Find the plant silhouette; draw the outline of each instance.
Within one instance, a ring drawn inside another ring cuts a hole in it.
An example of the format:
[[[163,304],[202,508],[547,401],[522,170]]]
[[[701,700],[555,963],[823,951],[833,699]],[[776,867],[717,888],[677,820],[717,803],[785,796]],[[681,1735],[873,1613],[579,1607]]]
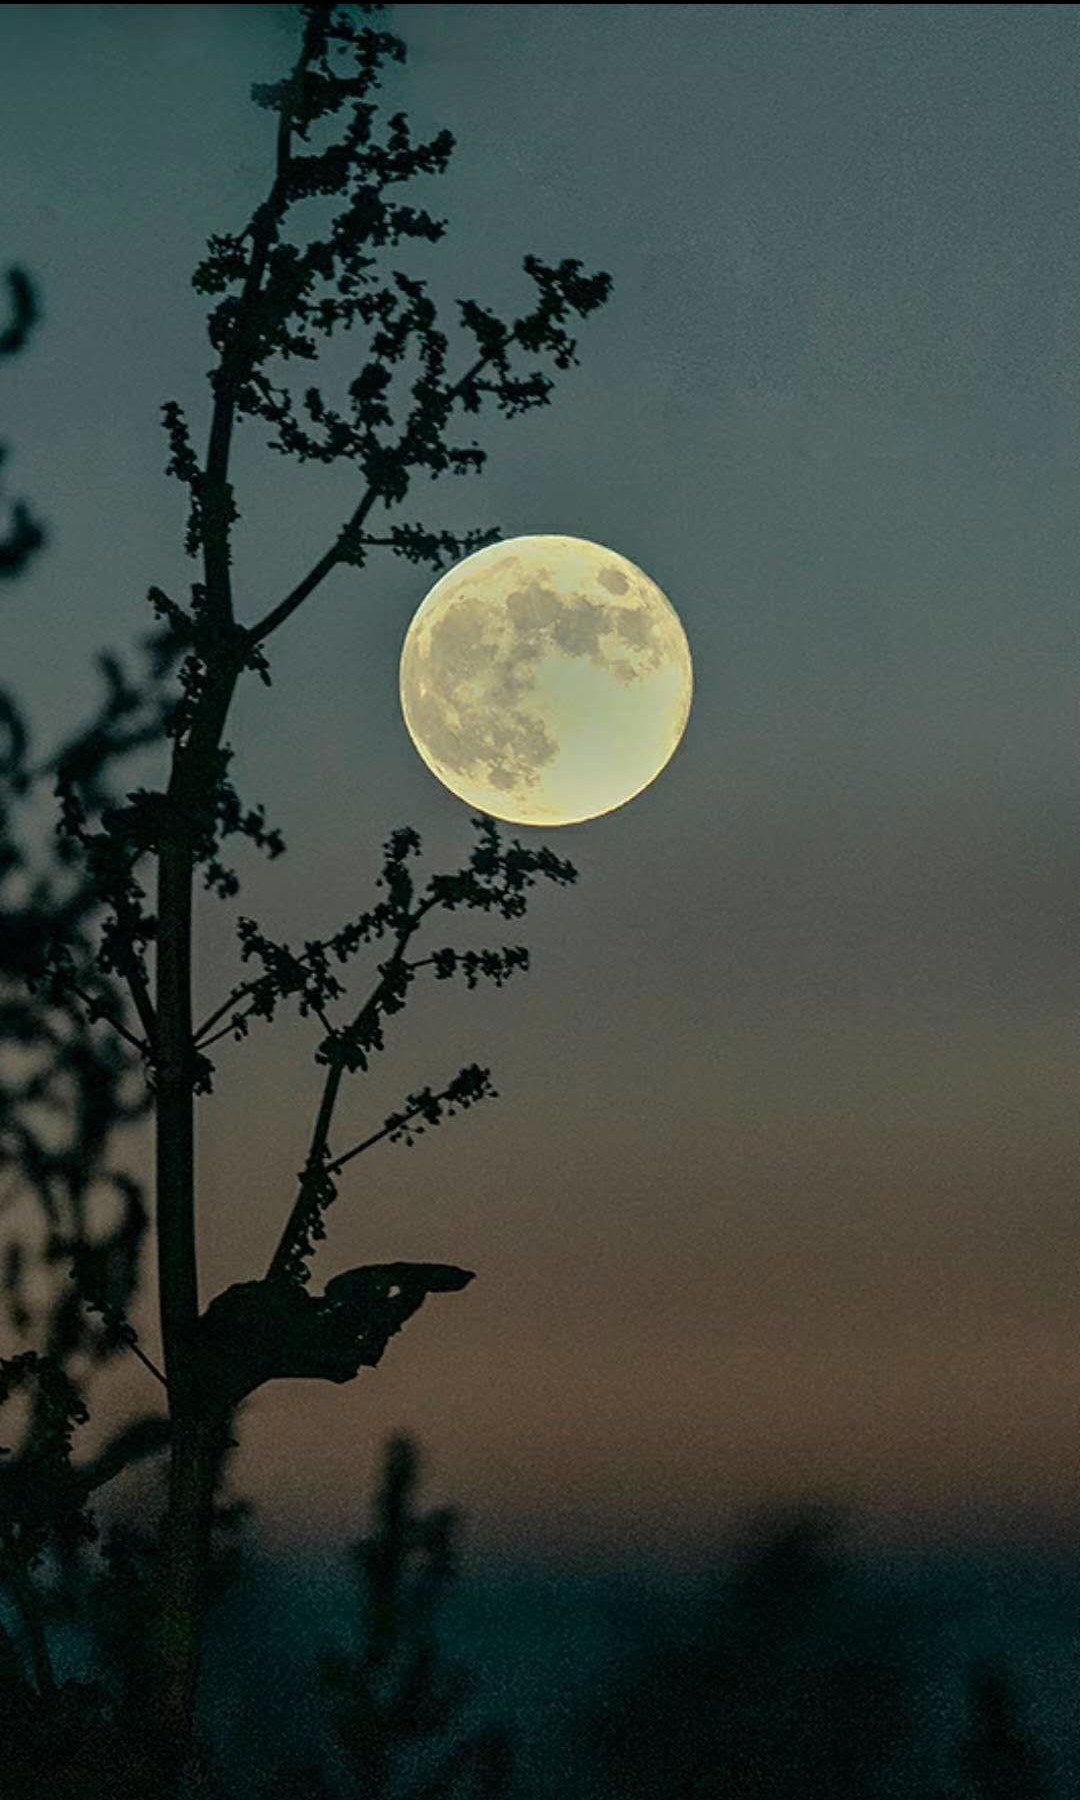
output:
[[[32,804],[63,758],[78,767],[85,790],[107,804],[113,777],[125,756],[159,736],[164,715],[158,688],[171,660],[156,634],[142,649],[146,679],[136,687],[117,656],[101,657],[102,699],[90,723],[39,763],[32,758],[29,731],[15,696],[0,691],[0,1215],[0,1290],[10,1332],[32,1346],[0,1360],[0,1404],[21,1406],[17,1430],[8,1407],[0,1465],[0,1587],[8,1603],[8,1628],[1,1633],[7,1786],[16,1792],[22,1768],[35,1792],[54,1759],[59,1772],[64,1757],[62,1719],[75,1730],[87,1696],[61,1689],[54,1672],[48,1629],[71,1610],[80,1550],[95,1534],[87,1502],[121,1470],[161,1449],[168,1440],[167,1420],[151,1412],[120,1423],[92,1459],[72,1462],[72,1433],[85,1421],[93,1374],[129,1346],[124,1319],[135,1287],[148,1214],[139,1185],[112,1157],[112,1136],[144,1114],[147,1100],[131,1080],[138,1063],[122,1033],[103,1034],[96,1023],[115,1008],[120,996],[97,960],[93,940],[101,904],[92,881],[59,839],[42,848],[25,828]],[[9,584],[26,571],[44,543],[44,532],[27,503],[13,505],[0,545],[0,579]],[[25,272],[10,272],[11,322],[0,335],[0,360],[27,346],[38,317],[36,292]],[[62,942],[65,979],[54,981],[45,965]]]
[[[661,1794],[687,1800],[879,1800],[906,1791],[889,1783],[912,1726],[902,1651],[890,1647],[880,1619],[860,1618],[836,1544],[839,1521],[832,1513],[809,1509],[767,1523],[745,1544],[729,1581],[717,1583],[697,1617],[682,1621],[666,1638],[629,1657],[623,1671],[600,1683],[582,1724],[593,1767],[610,1792],[650,1799]],[[848,1605],[850,1628],[837,1643],[830,1643],[828,1628]],[[864,1730],[867,1715],[874,1717],[874,1732]]]
[[[400,1436],[388,1443],[373,1532],[352,1546],[358,1595],[358,1647],[352,1652],[327,1652],[320,1665],[330,1725],[345,1775],[341,1793],[354,1800],[503,1800],[510,1790],[513,1765],[509,1737],[499,1728],[455,1729],[471,1689],[466,1675],[443,1658],[437,1636],[439,1608],[456,1571],[457,1514],[448,1507],[422,1513],[415,1509],[419,1454],[411,1440]],[[295,1794],[309,1800],[336,1800],[339,1789],[319,1765],[291,1771]]]
[[[842,1547],[838,1512],[809,1506],[785,1515],[765,1516],[745,1536],[731,1567],[718,1571],[695,1607],[662,1628],[648,1616],[620,1665],[597,1678],[568,1747],[590,1795],[638,1800],[677,1796],[681,1800],[1054,1800],[1044,1755],[1020,1724],[1012,1680],[1002,1664],[977,1665],[970,1671],[967,1724],[945,1745],[927,1710],[927,1695],[940,1694],[940,1676],[924,1667],[926,1649],[904,1601],[866,1585]]]
[[[384,118],[375,99],[383,74],[405,51],[368,8],[296,7],[300,46],[287,75],[252,92],[274,121],[275,161],[265,196],[244,226],[213,236],[193,282],[208,299],[213,365],[203,454],[178,401],[163,406],[169,472],[187,491],[186,551],[199,567],[186,599],[149,589],[155,622],[132,672],[116,655],[101,657],[103,698],[92,722],[35,768],[15,703],[3,699],[0,822],[4,863],[4,1037],[20,1051],[0,1112],[11,1192],[33,1196],[43,1240],[13,1231],[3,1272],[12,1328],[30,1347],[0,1363],[0,1404],[28,1402],[28,1425],[4,1464],[0,1500],[1,1569],[23,1636],[3,1639],[9,1741],[22,1743],[25,1780],[56,1792],[170,1794],[217,1782],[196,1734],[197,1680],[225,1461],[241,1403],[271,1378],[349,1379],[380,1360],[388,1343],[429,1295],[462,1290],[472,1272],[441,1264],[392,1263],[342,1271],[313,1295],[308,1266],[348,1163],[383,1140],[403,1143],[495,1093],[489,1071],[475,1062],[416,1092],[357,1144],[341,1146],[333,1130],[342,1085],[368,1068],[417,979],[503,982],[529,964],[521,944],[476,951],[422,942],[437,915],[468,909],[518,920],[536,881],[573,882],[573,867],[547,850],[504,841],[491,819],[475,819],[475,844],[458,870],[417,877],[418,836],[402,828],[387,837],[374,901],[339,927],[295,950],[239,917],[239,973],[232,991],[198,1023],[191,988],[196,883],[226,902],[240,890],[223,845],[242,835],[272,858],[285,847],[262,809],[237,795],[226,734],[235,689],[252,675],[269,684],[271,643],[338,567],[361,568],[384,550],[436,568],[499,535],[490,528],[453,533],[396,517],[416,478],[479,472],[486,454],[454,421],[489,408],[509,418],[548,403],[555,373],[576,361],[571,325],[607,299],[609,277],[526,257],[531,303],[506,321],[472,298],[445,324],[425,283],[396,266],[400,250],[441,239],[444,223],[401,197],[413,179],[441,174],[454,146],[447,131],[419,140],[401,111]],[[307,1153],[268,1268],[204,1301],[199,1291],[193,1154],[195,1106],[215,1083],[214,1046],[243,1037],[287,1003],[312,1023],[319,1094]],[[257,618],[241,621],[235,602],[233,447],[239,430],[254,426],[281,455],[349,467],[357,497],[321,555]],[[168,1497],[160,1535],[113,1534],[110,1575],[80,1587],[78,1556],[95,1535],[90,1498],[123,1467],[157,1449],[168,1448]],[[90,1463],[76,1460],[77,1433],[88,1417],[86,1368],[128,1348],[158,1384],[165,1413],[129,1421]],[[128,1322],[150,1210],[134,1180],[110,1160],[114,1130],[150,1111],[155,1133],[154,1225],[162,1349],[160,1368]],[[92,1593],[112,1679],[58,1682],[46,1632],[49,1611]],[[14,808],[43,777],[55,780],[60,816],[51,863],[33,872],[19,847]],[[340,399],[287,380],[335,332],[361,339],[354,377]],[[3,574],[19,573],[43,542],[31,509],[16,501],[5,524]],[[0,352],[19,349],[35,319],[33,288],[18,272],[8,281],[14,310]],[[160,747],[169,764],[159,788],[118,786],[128,753]],[[350,1000],[344,971],[367,953],[376,963],[365,993]],[[33,1259],[53,1277],[49,1300],[29,1302]]]
[[[999,1663],[980,1663],[972,1670],[969,1695],[970,1721],[960,1746],[959,1762],[967,1786],[960,1791],[969,1793],[974,1800],[1051,1800],[1051,1787],[1044,1757],[1031,1736],[1023,1729],[1014,1683],[1007,1669]]]
[[[44,529],[26,501],[17,500],[9,503],[0,531],[0,581],[12,579],[23,571],[44,542]],[[15,355],[25,346],[38,319],[39,310],[36,291],[27,273],[21,267],[13,266],[6,273],[7,296],[10,304],[7,322],[0,326],[0,363]],[[0,468],[6,457],[6,447],[0,444]]]

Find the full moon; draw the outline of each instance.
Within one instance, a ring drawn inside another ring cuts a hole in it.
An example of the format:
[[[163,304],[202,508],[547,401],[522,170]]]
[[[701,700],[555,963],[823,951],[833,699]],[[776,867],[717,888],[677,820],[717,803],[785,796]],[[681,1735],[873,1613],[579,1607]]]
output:
[[[684,733],[691,705],[693,678],[689,646],[681,622],[665,594],[642,570],[615,551],[589,541],[560,535],[534,535],[498,542],[465,558],[441,577],[418,608],[406,634],[400,665],[400,700],[408,733],[425,764],[450,791],[475,809],[509,822],[540,826],[577,824],[619,808],[649,785],[669,762]]]

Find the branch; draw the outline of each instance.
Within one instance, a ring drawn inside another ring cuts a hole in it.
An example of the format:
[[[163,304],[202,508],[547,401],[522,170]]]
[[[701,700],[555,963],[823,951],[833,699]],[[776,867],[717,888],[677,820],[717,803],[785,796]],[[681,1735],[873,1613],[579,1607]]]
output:
[[[434,901],[424,899],[414,911],[407,914],[399,928],[395,950],[382,969],[380,979],[349,1027],[332,1035],[325,1052],[329,1065],[306,1163],[300,1178],[297,1195],[267,1271],[268,1280],[292,1274],[299,1280],[307,1279],[302,1260],[310,1251],[310,1227],[333,1196],[326,1193],[329,1130],[344,1073],[349,1065],[348,1039],[357,1032],[364,1021],[377,1015],[380,1003],[393,984],[395,973],[404,961],[404,949]]]
[[[212,1037],[206,1036],[239,1002],[265,988],[269,978],[269,972],[265,970],[263,974],[237,985],[220,1005],[207,1017],[194,1033],[193,1044],[196,1049],[206,1048],[234,1030],[237,1018],[247,1020],[255,1011],[254,1006],[233,1018]],[[313,956],[329,948],[329,939],[306,945],[302,953],[295,955],[290,954],[292,962],[299,968],[311,962]],[[329,1035],[332,1029],[312,1002],[311,1010],[316,1012]]]
[[[278,605],[271,609],[260,622],[249,628],[247,635],[250,643],[257,646],[263,642],[299,608],[341,560],[378,499],[383,497],[377,488],[369,488],[339,533],[335,543],[322,555],[305,576]],[[479,375],[495,358],[489,354],[481,357],[446,391],[447,413]],[[396,449],[400,451],[405,441],[400,437]]]
[[[343,1058],[338,1055],[333,1057],[328,1068],[307,1159],[299,1180],[297,1195],[267,1271],[267,1280],[273,1280],[292,1274],[301,1280],[306,1279],[306,1271],[302,1266],[302,1233],[310,1216],[321,1211],[321,1188],[325,1180],[328,1135],[345,1067]]]
[[[103,1021],[107,1023],[130,1045],[142,1055],[146,1055],[149,1048],[147,1043],[130,1032],[100,1000],[89,994],[77,983],[71,982],[71,990],[87,1008],[90,1022]]]
[[[326,1171],[330,1176],[337,1174],[346,1164],[384,1139],[392,1135],[397,1130],[419,1115],[422,1109],[418,1106],[414,1106],[396,1118],[388,1119],[381,1128],[340,1155],[336,1157],[326,1165]]]
[[[166,1377],[140,1345],[136,1330],[117,1305],[107,1299],[96,1285],[87,1267],[87,1255],[85,1247],[81,1255],[77,1252],[72,1274],[83,1305],[91,1312],[99,1314],[110,1339],[129,1348],[162,1386],[168,1388]]]
[[[291,617],[343,558],[351,535],[359,530],[379,497],[378,491],[369,488],[340,532],[336,541],[318,560],[300,582],[246,634],[252,646],[258,646]]]
[[[130,1350],[167,1392],[168,1382],[164,1374],[139,1344],[137,1334],[133,1326],[124,1319],[110,1319],[107,1314],[115,1309],[106,1309],[106,1324],[110,1326],[115,1335],[115,1340]]]
[[[302,1285],[308,1279],[306,1263],[322,1233],[322,1216],[337,1196],[333,1177],[342,1163],[383,1136],[408,1135],[409,1118],[421,1115],[436,1123],[441,1105],[465,1104],[492,1090],[487,1070],[463,1070],[441,1097],[428,1090],[408,1097],[407,1113],[386,1122],[384,1130],[332,1162],[329,1151],[330,1126],[344,1073],[367,1068],[370,1054],[383,1048],[381,1017],[403,1009],[407,989],[417,970],[432,965],[441,979],[461,968],[471,988],[481,978],[492,977],[500,986],[513,970],[528,966],[527,952],[519,945],[496,952],[440,950],[411,964],[405,957],[406,948],[429,911],[463,905],[498,911],[508,919],[525,911],[525,892],[539,874],[562,883],[575,880],[575,870],[546,849],[530,850],[516,841],[503,854],[493,821],[481,817],[474,821],[481,835],[467,867],[454,876],[432,877],[422,898],[414,902],[413,882],[404,864],[419,848],[419,840],[412,830],[399,830],[388,840],[382,877],[389,898],[381,904],[380,929],[393,928],[395,950],[380,967],[378,982],[349,1025],[329,1033],[316,1055],[328,1068],[307,1160],[300,1175],[296,1197],[269,1266],[267,1279],[291,1278]],[[252,927],[250,945],[261,943]]]
[[[394,1141],[404,1136],[407,1145],[412,1143],[413,1136],[409,1129],[415,1119],[423,1118],[428,1124],[439,1124],[444,1108],[452,1116],[456,1106],[467,1107],[483,1097],[496,1097],[497,1091],[491,1084],[489,1071],[474,1064],[462,1069],[443,1089],[434,1094],[429,1088],[409,1097],[404,1111],[390,1116],[380,1129],[325,1165],[325,1173],[332,1177],[348,1163],[386,1137]],[[424,1125],[416,1126],[417,1134],[423,1133]]]
[[[118,968],[127,983],[141,1024],[146,1035],[147,1047],[153,1050],[156,1045],[157,1024],[156,1013],[151,996],[147,979],[132,945],[124,938],[121,931],[114,940]]]
[[[223,352],[214,385],[214,400],[200,497],[201,523],[207,594],[223,622],[231,626],[233,619],[230,573],[230,527],[234,514],[229,464],[239,389],[253,366],[253,321],[271,246],[286,208],[286,185],[291,149],[292,114],[288,99],[284,98],[278,116],[275,177],[268,198],[257,211],[251,230],[251,252],[231,340]],[[310,55],[310,31],[305,31],[298,59],[286,88],[298,83]]]
[[[238,985],[195,1031],[193,1037],[193,1044],[196,1049],[205,1047],[203,1041],[218,1023],[241,1001],[256,990],[261,982],[265,980],[265,975]],[[225,1029],[229,1031],[233,1028],[231,1022]],[[220,1034],[216,1034],[215,1038],[207,1041],[213,1042]]]

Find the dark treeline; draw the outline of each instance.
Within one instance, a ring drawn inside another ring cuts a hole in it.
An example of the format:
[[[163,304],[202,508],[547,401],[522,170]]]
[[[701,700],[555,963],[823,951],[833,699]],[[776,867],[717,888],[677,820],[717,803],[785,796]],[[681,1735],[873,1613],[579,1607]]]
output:
[[[422,1459],[416,1445],[401,1437],[387,1445],[368,1532],[349,1549],[351,1602],[301,1620],[285,1602],[264,1599],[256,1630],[323,1638],[323,1647],[306,1681],[252,1688],[256,1656],[237,1658],[229,1603],[252,1543],[247,1510],[237,1504],[221,1542],[210,1641],[223,1629],[231,1654],[210,1661],[236,1689],[221,1696],[220,1718],[234,1722],[210,1746],[218,1800],[436,1800],[546,1800],[557,1791],[590,1800],[972,1800],[1075,1800],[1076,1792],[1028,1721],[1031,1699],[996,1642],[969,1661],[961,1678],[940,1663],[940,1626],[952,1601],[946,1588],[928,1604],[904,1583],[882,1581],[874,1558],[858,1554],[841,1513],[811,1506],[755,1518],[713,1563],[661,1593],[626,1576],[609,1653],[565,1668],[562,1693],[514,1708],[491,1700],[507,1645],[472,1633],[466,1659],[453,1604],[469,1579],[461,1572],[462,1522],[453,1508],[422,1505]],[[85,1668],[111,1693],[138,1695],[142,1636],[140,1559],[115,1552],[150,1540],[146,1495],[109,1531],[111,1570],[83,1615]],[[283,1695],[302,1718],[303,1755],[266,1752],[264,1730]],[[515,1675],[519,1694],[530,1688],[527,1646]],[[546,1577],[556,1601],[561,1583],[556,1569]]]
[[[946,1674],[935,1665],[934,1623],[909,1595],[884,1588],[873,1569],[847,1549],[840,1514],[809,1507],[757,1524],[706,1583],[696,1604],[673,1621],[644,1618],[623,1662],[601,1678],[579,1718],[578,1751],[599,1795],[658,1800],[661,1794],[696,1800],[1007,1800],[1049,1800],[1064,1792],[1051,1783],[1048,1759],[1027,1728],[1018,1687],[1004,1660],[971,1663],[957,1725],[941,1725]]]

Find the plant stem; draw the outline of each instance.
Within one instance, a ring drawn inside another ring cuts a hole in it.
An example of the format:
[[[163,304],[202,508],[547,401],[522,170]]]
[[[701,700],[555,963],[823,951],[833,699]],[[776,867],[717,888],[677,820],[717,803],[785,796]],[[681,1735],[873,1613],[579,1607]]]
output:
[[[247,642],[234,626],[230,571],[230,526],[233,515],[229,466],[238,390],[250,365],[254,308],[281,213],[290,142],[290,110],[283,107],[279,120],[276,182],[255,229],[235,337],[223,356],[217,379],[203,477],[203,556],[207,603],[221,635],[219,656],[207,666],[207,680],[186,740],[175,748],[168,797],[175,811],[171,830],[159,848],[157,972],[159,1029],[155,1036],[157,1213],[159,1300],[172,1432],[164,1582],[160,1630],[162,1727],[173,1766],[182,1770],[191,1757],[215,1469],[212,1445],[216,1425],[194,1392],[193,1348],[199,1313],[195,1209],[192,965],[193,828],[213,808],[218,751]],[[307,35],[297,68],[305,64]]]
[[[322,1172],[327,1152],[330,1127],[344,1071],[344,1064],[340,1056],[335,1056],[328,1068],[304,1173],[301,1178],[296,1199],[267,1271],[267,1279],[280,1279],[288,1268],[296,1237],[304,1224],[310,1208],[310,1189],[312,1179]]]
[[[208,1514],[200,1422],[193,1408],[188,1347],[198,1319],[198,1287],[194,1206],[194,1103],[190,1072],[190,1005],[192,872],[190,852],[180,841],[162,845],[159,868],[156,1108],[157,1239],[162,1338],[172,1427],[161,1640],[162,1666],[161,1725],[178,1767],[183,1767],[192,1729],[202,1607],[204,1545]]]
[[[199,1314],[194,1209],[194,1105],[191,1077],[191,958],[192,866],[189,848],[180,841],[169,841],[161,847],[159,874],[157,967],[158,1040],[156,1066],[157,1143],[156,1148],[158,1265],[166,1378],[177,1410],[185,1410],[185,1340]]]
[[[191,1750],[204,1609],[214,1474],[214,1422],[193,1414],[186,1418],[174,1417],[170,1469],[165,1579],[160,1626],[162,1677],[158,1725],[168,1748],[168,1759],[178,1771],[186,1765]]]
[[[168,795],[175,809],[174,826],[159,850],[157,968],[156,1111],[157,1243],[161,1328],[171,1425],[171,1452],[160,1635],[162,1725],[171,1758],[182,1769],[190,1753],[203,1618],[211,1504],[215,1471],[212,1444],[215,1425],[195,1391],[192,1353],[199,1312],[195,1206],[192,975],[193,820],[213,802],[215,760],[240,665],[225,656],[210,677],[188,740],[175,753]]]

